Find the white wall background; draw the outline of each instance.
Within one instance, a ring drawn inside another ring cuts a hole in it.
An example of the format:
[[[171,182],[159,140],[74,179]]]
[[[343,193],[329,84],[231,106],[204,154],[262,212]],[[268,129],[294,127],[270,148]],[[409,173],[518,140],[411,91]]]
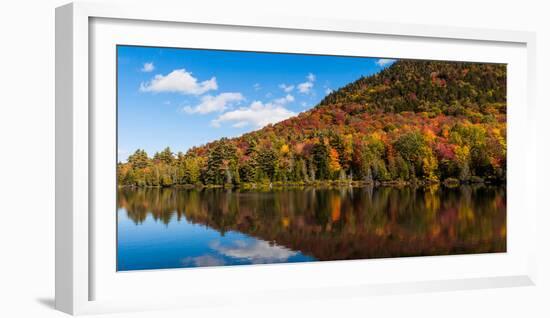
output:
[[[0,14],[0,164],[0,317],[61,317],[65,315],[53,310],[54,284],[54,46],[54,8],[67,2],[62,0],[14,0],[3,2]],[[550,52],[550,21],[545,1],[496,1],[462,0],[449,1],[435,0],[389,0],[367,1],[338,0],[328,1],[265,0],[261,1],[230,0],[190,2],[190,11],[195,7],[214,8],[228,13],[245,10],[251,14],[259,12],[272,12],[288,16],[350,19],[505,29],[529,30],[538,32],[538,85],[537,104],[539,115],[538,156],[539,165],[548,160],[550,115],[547,92],[550,88],[549,66]],[[189,311],[172,311],[109,315],[113,317],[220,317],[282,317],[305,316],[332,317],[336,316],[433,317],[521,317],[550,317],[550,267],[549,210],[542,202],[548,186],[543,180],[550,180],[549,170],[539,167],[539,183],[531,188],[539,194],[539,273],[537,287],[372,297],[320,302],[296,303],[280,305],[254,305],[226,308],[206,308]],[[149,0],[152,9],[162,4],[162,0]]]

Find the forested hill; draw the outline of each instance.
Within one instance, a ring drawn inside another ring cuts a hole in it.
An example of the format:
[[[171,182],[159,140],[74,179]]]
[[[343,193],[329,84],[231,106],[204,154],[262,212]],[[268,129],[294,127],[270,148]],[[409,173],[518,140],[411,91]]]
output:
[[[119,185],[164,186],[180,184],[240,186],[241,185],[279,183],[310,183],[325,180],[376,182],[437,182],[445,180],[456,182],[503,181],[506,174],[506,65],[492,64],[400,60],[375,75],[361,78],[330,94],[315,107],[292,118],[233,139],[223,139],[174,155],[169,148],[149,158],[141,149],[129,158],[128,163],[119,164]]]
[[[506,66],[502,64],[492,64],[449,62],[400,60],[377,74],[368,77],[364,77],[330,94],[319,105],[341,105],[357,103],[363,105],[367,105],[366,110],[372,111],[399,112],[406,111],[425,112],[442,112],[448,115],[454,115],[461,114],[465,108],[472,108],[477,111],[482,111],[484,107],[493,103],[506,103]]]
[[[476,122],[483,120],[487,121],[499,114],[506,114],[506,66],[502,64],[492,64],[428,61],[400,60],[378,73],[368,77],[363,77],[330,94],[311,110],[264,130],[274,130],[282,133],[289,128],[314,129],[329,129],[335,125],[352,123],[365,118],[364,114],[374,115],[384,113],[401,113],[409,111],[432,117],[439,115],[455,116],[456,117],[465,116]]]

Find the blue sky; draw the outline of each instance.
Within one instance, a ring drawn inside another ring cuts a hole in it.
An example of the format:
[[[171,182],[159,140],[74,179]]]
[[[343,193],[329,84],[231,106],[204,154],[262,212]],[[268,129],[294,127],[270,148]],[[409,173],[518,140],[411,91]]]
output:
[[[314,107],[328,93],[357,79],[377,72],[393,63],[390,59],[265,53],[167,48],[118,46],[118,160],[123,161],[138,148],[145,149],[150,156],[168,146],[176,153],[224,137],[234,137],[260,128],[269,123],[275,123]]]

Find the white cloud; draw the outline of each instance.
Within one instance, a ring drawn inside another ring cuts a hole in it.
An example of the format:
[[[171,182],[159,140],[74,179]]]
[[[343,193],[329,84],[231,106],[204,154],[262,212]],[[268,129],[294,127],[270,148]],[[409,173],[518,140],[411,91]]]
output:
[[[239,240],[230,245],[222,245],[217,241],[211,242],[210,247],[219,253],[228,257],[241,259],[245,259],[254,264],[281,262],[285,262],[292,256],[298,254],[296,252],[284,247],[276,245],[272,245],[266,241],[260,240],[249,242],[251,241],[243,241]]]
[[[295,99],[293,95],[289,94],[288,93],[285,97],[279,98],[274,100],[273,103],[276,104],[280,105],[284,105],[288,103],[293,102]]]
[[[144,72],[152,72],[155,68],[153,62],[146,62],[148,63],[144,63],[142,68],[141,71]]]
[[[237,128],[242,128],[247,126],[250,124],[246,121],[241,121],[239,122],[238,122],[232,125],[232,127]]]
[[[285,92],[288,93],[292,91],[295,87],[294,85],[287,85],[283,83],[284,84],[280,84],[279,87],[280,88]]]
[[[157,75],[150,81],[146,83],[141,83],[140,87],[140,91],[145,92],[152,92],[156,93],[163,92],[176,92],[191,95],[200,95],[211,90],[217,90],[218,87],[215,76],[210,79],[200,82],[194,77],[193,77],[191,72],[188,72],[184,69],[177,69],[166,75]]]
[[[216,96],[206,95],[201,97],[201,102],[197,105],[193,107],[187,106],[182,109],[187,113],[192,114],[196,113],[205,114],[215,112],[222,112],[226,110],[230,105],[237,104],[244,100],[244,96],[240,93],[233,93],[222,93]]]
[[[241,108],[222,114],[211,122],[212,126],[216,127],[220,127],[223,122],[234,122],[233,127],[240,128],[250,125],[260,128],[270,124],[276,123],[296,115],[295,113],[285,108],[284,106],[288,101],[287,97],[273,101],[273,102],[264,104],[260,101],[254,101],[250,106]],[[284,98],[286,100],[281,103]]]
[[[393,59],[378,59],[376,62],[376,64],[382,67],[383,67],[392,63],[396,61]]]
[[[305,83],[300,83],[298,86],[298,91],[299,89],[300,93],[307,94],[309,94],[311,90],[312,89],[314,84],[311,82],[303,82]]]
[[[259,83],[255,83],[253,86],[254,90],[257,91],[261,90],[261,85]]]
[[[326,88],[325,91],[326,96],[327,95],[331,93],[332,93],[333,90],[330,88]]]
[[[315,75],[311,73],[309,73],[306,77],[307,81],[299,84],[298,83],[297,87],[300,93],[307,94],[309,94],[311,91],[314,85],[314,82],[316,79]]]

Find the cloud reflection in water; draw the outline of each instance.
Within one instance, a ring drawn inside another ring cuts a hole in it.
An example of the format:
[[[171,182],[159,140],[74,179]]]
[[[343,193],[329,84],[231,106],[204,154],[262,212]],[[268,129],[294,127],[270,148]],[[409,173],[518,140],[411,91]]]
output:
[[[262,264],[269,263],[286,262],[291,257],[297,254],[296,252],[284,247],[268,243],[267,241],[259,240],[246,241],[242,240],[236,240],[229,244],[223,245],[218,241],[211,242],[210,247],[217,252],[228,257],[248,260],[253,264]]]
[[[182,260],[182,265],[185,267],[197,267],[216,266],[220,266],[225,265],[225,261],[221,258],[211,255],[206,254],[206,255],[199,256],[195,257],[187,257]]]

